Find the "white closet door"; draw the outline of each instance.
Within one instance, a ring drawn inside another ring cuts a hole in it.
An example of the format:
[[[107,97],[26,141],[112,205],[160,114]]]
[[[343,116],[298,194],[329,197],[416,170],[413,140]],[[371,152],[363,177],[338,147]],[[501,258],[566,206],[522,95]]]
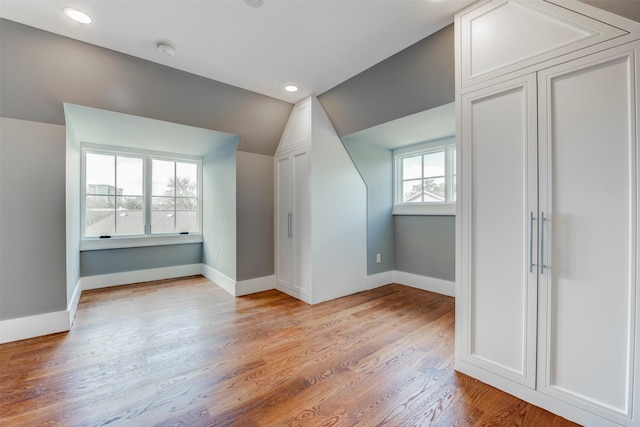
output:
[[[276,230],[275,234],[276,242],[276,275],[279,285],[290,288],[292,277],[291,240],[292,231],[291,226],[292,204],[291,200],[292,186],[292,158],[287,154],[276,157],[276,196],[276,217],[275,221]]]
[[[536,90],[535,75],[526,77],[467,94],[462,97],[462,117],[466,117],[461,133],[461,190],[462,204],[469,208],[462,211],[462,298],[455,304],[462,304],[463,317],[457,319],[457,334],[461,333],[462,353],[458,356],[463,361],[530,387],[535,387],[536,301],[537,272],[535,267],[536,241],[535,225],[537,208]]]
[[[540,303],[540,355],[539,388],[549,394],[611,419],[618,415],[628,420],[631,415],[635,352],[635,331],[637,319],[637,224],[638,160],[636,127],[638,118],[637,105],[637,59],[638,43],[564,64],[539,73],[540,103],[540,208],[548,218],[544,225],[544,244],[540,246],[545,267],[541,274]]]
[[[293,167],[293,174],[292,178],[293,186],[293,191],[292,195],[293,199],[292,232],[292,245],[293,279],[292,283],[295,290],[302,295],[310,295],[310,241],[311,237],[310,218],[310,158],[309,148],[305,148],[294,152],[292,157]]]

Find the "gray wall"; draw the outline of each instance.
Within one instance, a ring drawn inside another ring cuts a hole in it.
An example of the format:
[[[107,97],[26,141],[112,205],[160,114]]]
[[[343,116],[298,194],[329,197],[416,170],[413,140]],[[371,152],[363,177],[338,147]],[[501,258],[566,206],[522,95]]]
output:
[[[122,272],[201,263],[202,259],[202,243],[144,247],[84,251],[80,253],[81,276],[89,276]]]
[[[343,142],[366,184],[367,190],[367,274],[372,275],[395,269],[394,239],[392,209],[392,155],[390,150],[358,142],[351,143]],[[381,253],[381,263],[376,263],[376,253]]]
[[[640,2],[637,0],[579,0],[588,4],[635,21],[640,22]]]
[[[240,150],[270,155],[274,153],[292,108],[291,104],[198,76],[6,20],[0,20],[0,38],[2,42],[0,84],[2,88],[2,100],[0,104],[0,116],[49,123],[65,125],[62,102],[78,104],[241,135]]]
[[[391,57],[321,95],[319,99],[345,144],[368,187],[368,275],[394,270],[454,281],[455,266],[454,237],[454,216],[392,216],[392,152],[375,146],[377,141],[372,140],[369,147],[361,141],[350,145],[348,135],[384,123],[454,101],[454,38],[453,25],[449,25],[438,32]],[[374,255],[380,251],[383,262],[376,264]]]
[[[453,25],[449,25],[441,30],[322,94],[318,98],[338,133],[341,137],[382,123],[449,103],[454,101],[455,82],[454,77],[454,38]]]
[[[244,152],[237,152],[237,222],[236,226],[237,238],[237,281],[260,277],[274,275],[274,157]]]
[[[0,124],[0,320],[66,310],[65,209],[65,128],[61,126],[1,118]]]
[[[397,215],[394,219],[395,249],[395,270],[451,281],[455,281],[455,216],[419,216]]]
[[[85,253],[81,262],[77,249],[65,257],[65,232],[67,224],[78,224],[78,218],[71,216],[65,220],[65,153],[72,163],[80,157],[78,153],[65,151],[65,122],[63,102],[67,102],[238,134],[243,151],[273,155],[291,110],[291,104],[112,51],[5,20],[0,20],[0,117],[25,120],[17,125],[2,126],[2,191],[0,195],[0,320],[65,310],[81,271],[85,274],[124,271],[133,268],[140,269],[158,265],[156,255],[141,257],[136,250],[109,252],[108,259],[115,260],[111,265],[95,263],[101,252]],[[251,278],[251,274],[273,273],[273,227],[272,223],[251,233],[238,233],[239,247],[248,248],[255,243],[254,235],[261,235],[260,248],[270,247],[271,252],[257,249],[242,254],[243,279]],[[235,218],[218,235],[231,232],[234,236],[223,242],[221,256],[223,273],[235,279],[236,245]],[[258,198],[246,205],[251,212],[239,211],[233,214],[243,218],[273,216],[273,199]],[[161,266],[192,263],[198,256],[193,248],[182,255],[171,254],[173,248],[151,249],[169,260]],[[256,169],[245,167],[238,172],[238,181],[272,182],[272,173],[268,168]],[[38,213],[37,219],[27,215],[18,216],[7,204],[12,199]],[[203,247],[201,260],[212,261]],[[20,179],[25,181],[18,192],[14,182]],[[235,183],[235,165],[231,175]],[[75,195],[69,189],[70,201]],[[124,259],[136,253],[130,261]]]

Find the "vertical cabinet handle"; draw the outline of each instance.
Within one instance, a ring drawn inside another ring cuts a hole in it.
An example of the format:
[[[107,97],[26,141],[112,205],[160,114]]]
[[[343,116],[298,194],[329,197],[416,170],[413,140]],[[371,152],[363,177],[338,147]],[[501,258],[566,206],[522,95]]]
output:
[[[533,262],[533,250],[534,228],[534,215],[532,211],[530,213],[530,225],[529,246],[529,270],[531,274],[533,272],[533,268],[535,264]]]
[[[288,212],[288,238],[291,238],[292,236],[292,218],[293,214],[290,212]]]
[[[544,245],[545,241],[545,233],[544,229],[545,225],[545,221],[544,211],[541,212],[540,223],[540,236],[541,234],[540,241],[541,241],[540,246],[540,274],[544,274],[545,264],[545,255],[544,251],[545,247]]]

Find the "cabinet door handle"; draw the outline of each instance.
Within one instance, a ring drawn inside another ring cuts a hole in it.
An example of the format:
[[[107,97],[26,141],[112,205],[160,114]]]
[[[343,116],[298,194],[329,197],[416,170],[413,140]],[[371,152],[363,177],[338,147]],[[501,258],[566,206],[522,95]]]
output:
[[[545,238],[545,232],[544,230],[545,226],[545,222],[546,220],[544,215],[544,211],[541,212],[540,221],[540,231],[541,235],[540,242],[541,240],[540,247],[541,245],[540,254],[540,274],[544,274],[545,266],[545,255],[544,251],[545,247],[544,248]]]
[[[288,212],[288,238],[291,238],[292,236],[292,215],[294,215],[290,212]]]
[[[529,264],[530,262],[529,269],[530,273],[534,272],[533,271],[533,268],[535,264],[533,262],[533,254],[534,222],[534,215],[532,211],[530,213],[530,225],[529,246]]]

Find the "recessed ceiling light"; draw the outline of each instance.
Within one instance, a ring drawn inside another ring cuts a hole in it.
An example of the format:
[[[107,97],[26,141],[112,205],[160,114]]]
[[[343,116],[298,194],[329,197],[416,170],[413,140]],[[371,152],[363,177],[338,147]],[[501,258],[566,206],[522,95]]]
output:
[[[174,47],[166,43],[158,43],[157,46],[157,50],[161,53],[168,56],[172,57],[175,56],[176,51]]]
[[[88,24],[92,22],[92,19],[85,13],[76,9],[72,8],[65,8],[64,13],[70,18],[76,22],[83,24]]]
[[[284,87],[285,91],[292,93],[297,92],[299,88],[295,85],[288,85]]]

